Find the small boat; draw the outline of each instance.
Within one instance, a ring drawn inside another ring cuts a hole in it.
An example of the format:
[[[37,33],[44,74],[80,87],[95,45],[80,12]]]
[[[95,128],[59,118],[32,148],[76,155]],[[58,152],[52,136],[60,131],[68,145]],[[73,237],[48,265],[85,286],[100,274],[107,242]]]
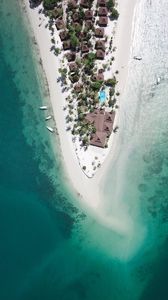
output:
[[[53,117],[50,115],[45,118],[46,121],[51,119]]]
[[[142,57],[138,56],[137,56],[132,57],[136,60],[142,60]]]
[[[47,126],[46,127],[49,131],[53,133],[54,131],[55,130],[51,127]]]
[[[41,105],[40,110],[47,110],[47,106],[42,106]]]
[[[157,77],[156,84],[158,85],[160,83],[161,79],[160,77]]]

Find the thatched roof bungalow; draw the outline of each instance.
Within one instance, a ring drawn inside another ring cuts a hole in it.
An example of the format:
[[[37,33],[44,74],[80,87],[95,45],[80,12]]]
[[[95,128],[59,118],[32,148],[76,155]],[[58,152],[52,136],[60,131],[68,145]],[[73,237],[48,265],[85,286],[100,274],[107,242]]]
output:
[[[105,15],[105,17],[103,16],[101,17],[99,17],[99,21],[98,22],[99,26],[106,27],[108,23],[108,19]]]
[[[108,12],[108,9],[105,7],[100,7],[98,11],[98,15],[101,16],[107,16]]]
[[[68,53],[67,53],[66,57],[69,63],[70,62],[75,61],[76,57],[76,53],[74,52],[70,52]]]
[[[77,2],[79,1],[71,0],[68,2],[68,6],[69,6],[75,9],[79,6],[78,5]]]
[[[82,91],[83,87],[84,86],[80,83],[77,83],[74,87],[75,91],[78,93]]]
[[[81,47],[81,51],[82,53],[86,53],[89,52],[89,48],[87,44],[82,44]]]
[[[101,50],[105,51],[105,42],[102,40],[98,40],[97,42],[96,40],[95,49],[103,49]]]
[[[64,51],[69,50],[71,49],[71,45],[70,40],[65,41],[63,43],[63,47]]]
[[[89,8],[89,1],[87,0],[81,0],[80,3],[80,5],[84,8]]]
[[[103,50],[99,49],[96,51],[96,58],[102,60],[103,60],[105,56],[105,52]]]
[[[85,23],[86,28],[90,29],[91,27],[92,29],[94,22],[93,24],[93,20],[86,20]]]
[[[75,72],[78,68],[77,64],[74,62],[70,63],[69,66],[70,72]]]
[[[95,81],[104,81],[104,74],[102,73],[98,73],[96,76],[96,74],[92,76],[92,80]]]
[[[102,6],[105,7],[107,2],[106,0],[97,0],[97,2],[98,6]]]
[[[104,81],[104,74],[102,73],[98,73],[97,78],[98,81]]]
[[[104,34],[104,28],[99,28],[101,27],[95,29],[95,36],[99,38],[103,38]]]
[[[106,144],[107,139],[110,135],[113,129],[113,125],[115,116],[115,112],[111,112],[109,113],[104,111],[106,110],[103,109],[96,109],[94,112],[90,113],[87,114],[85,118],[86,122],[88,122],[94,125],[96,129],[96,133],[92,134],[90,140],[90,144],[99,147],[104,148]]]
[[[88,20],[92,19],[93,17],[93,10],[88,10],[86,11],[85,12],[85,19]]]
[[[69,38],[69,34],[68,31],[64,30],[59,33],[59,34],[61,41],[64,41],[68,39]]]
[[[78,22],[80,19],[79,13],[77,12],[75,12],[72,16],[72,18],[74,22]]]

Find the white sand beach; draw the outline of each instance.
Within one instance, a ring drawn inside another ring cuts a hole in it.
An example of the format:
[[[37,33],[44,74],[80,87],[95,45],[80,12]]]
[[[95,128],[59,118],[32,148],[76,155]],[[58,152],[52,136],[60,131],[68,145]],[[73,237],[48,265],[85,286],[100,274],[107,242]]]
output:
[[[118,0],[117,4],[117,8],[120,14],[115,27],[114,41],[113,44],[115,48],[116,46],[115,60],[113,64],[114,69],[119,71],[117,88],[120,92],[119,103],[124,91],[127,82],[128,68],[130,59],[132,59],[131,54],[131,47],[133,38],[134,24],[134,20],[136,8],[137,0],[126,0],[123,2],[122,0]],[[97,172],[96,177],[96,181],[100,182],[107,172],[109,166],[115,159],[118,153],[118,149],[119,145],[118,134],[112,135],[109,142],[110,144],[109,146],[110,150],[102,166],[100,171]],[[116,115],[115,122],[114,126],[116,124],[120,126],[120,108]]]
[[[97,170],[96,175],[92,178],[87,178],[85,174],[82,171],[77,158],[72,140],[71,133],[66,131],[65,113],[63,109],[65,102],[66,93],[63,93],[60,85],[57,81],[58,75],[58,70],[60,67],[60,56],[56,57],[50,50],[51,46],[51,35],[49,29],[46,27],[47,21],[44,15],[39,13],[39,7],[32,9],[29,6],[29,0],[24,0],[23,4],[26,9],[27,15],[30,21],[38,45],[43,66],[47,78],[50,94],[50,99],[56,124],[60,140],[60,144],[66,172],[75,190],[81,195],[82,205],[93,208],[92,212],[97,213],[104,223],[104,218],[98,208],[101,207],[101,201],[103,201],[100,196],[100,180],[105,177],[109,165],[115,158],[117,151],[117,134],[110,138],[108,150],[108,154],[102,166]],[[136,0],[124,0],[126,1],[118,0],[118,10],[120,14],[119,18],[115,27],[115,36],[113,45],[117,47],[117,49],[113,56],[115,56],[114,69],[119,70],[117,90],[122,94],[126,83],[127,74],[131,43],[131,34],[133,26],[133,17]],[[56,41],[59,47],[60,39],[58,33],[57,32]],[[115,122],[118,122],[120,111],[118,110]]]

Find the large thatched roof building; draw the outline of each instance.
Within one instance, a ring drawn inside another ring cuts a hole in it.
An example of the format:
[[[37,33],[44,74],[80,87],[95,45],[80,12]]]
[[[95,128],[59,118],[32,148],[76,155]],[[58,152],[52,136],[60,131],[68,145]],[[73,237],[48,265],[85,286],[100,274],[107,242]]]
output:
[[[90,142],[90,144],[95,146],[104,148],[106,144],[107,139],[110,135],[113,129],[113,125],[115,116],[115,112],[107,112],[103,109],[97,109],[93,111],[95,112],[89,113],[87,114],[85,118],[87,122],[88,122],[94,125],[96,130],[96,132],[95,133],[91,135]]]

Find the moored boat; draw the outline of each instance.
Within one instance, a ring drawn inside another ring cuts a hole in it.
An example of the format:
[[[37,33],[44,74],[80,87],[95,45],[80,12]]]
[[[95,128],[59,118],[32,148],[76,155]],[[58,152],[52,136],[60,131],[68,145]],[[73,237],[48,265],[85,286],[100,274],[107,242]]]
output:
[[[142,60],[142,57],[138,56],[137,56],[132,57],[136,60]]]
[[[156,84],[158,85],[160,83],[161,79],[160,77],[157,77]]]
[[[46,127],[49,131],[53,133],[54,131],[55,130],[51,127],[47,126]]]
[[[47,106],[42,106],[41,105],[40,110],[47,110]]]
[[[53,117],[50,115],[45,118],[46,121],[51,119]]]

